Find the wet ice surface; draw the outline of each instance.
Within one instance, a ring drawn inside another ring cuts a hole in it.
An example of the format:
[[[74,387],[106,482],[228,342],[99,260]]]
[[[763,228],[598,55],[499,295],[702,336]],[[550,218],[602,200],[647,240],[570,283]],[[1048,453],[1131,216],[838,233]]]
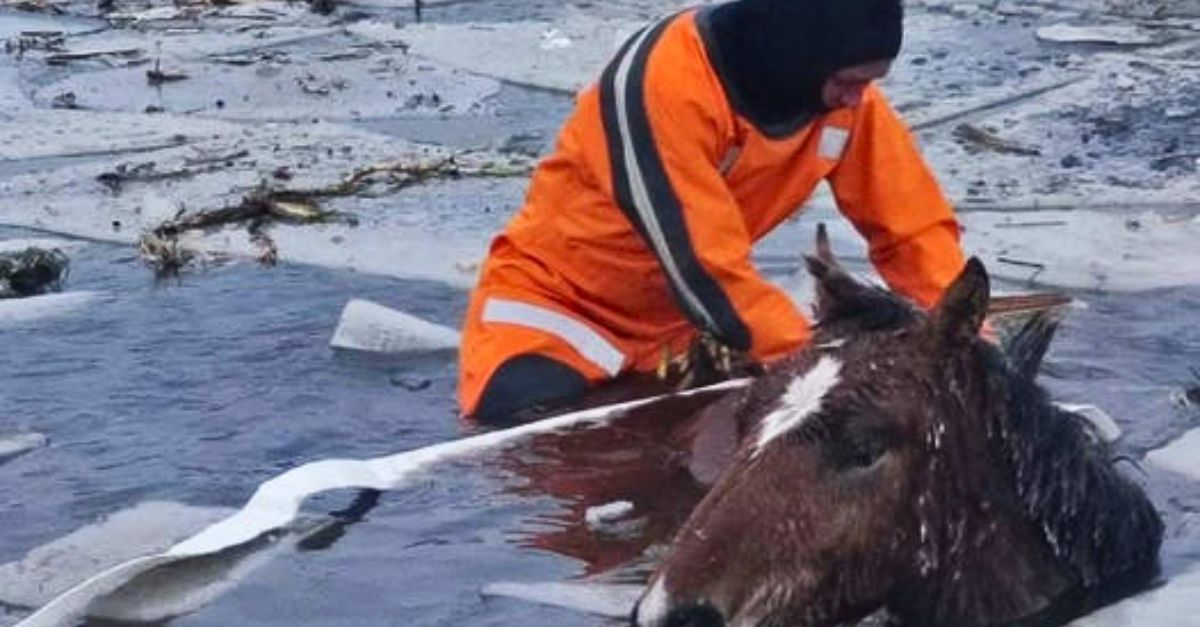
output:
[[[271,228],[285,264],[274,269],[236,263],[186,275],[180,284],[155,285],[129,246],[141,233],[181,210],[221,207],[286,165],[296,186],[327,184],[362,166],[426,149],[416,141],[444,146],[544,152],[571,103],[561,90],[586,82],[621,29],[681,5],[666,0],[627,0],[563,8],[559,2],[479,0],[428,8],[426,24],[414,27],[409,10],[365,1],[326,19],[278,2],[220,9],[200,23],[165,6],[124,28],[68,37],[66,51],[137,50],[50,66],[43,50],[0,60],[0,221],[118,243],[75,243],[67,293],[0,306],[0,434],[42,434],[48,442],[0,465],[0,565],[98,520],[151,499],[218,507],[239,507],[261,481],[302,463],[328,457],[372,457],[455,438],[452,355],[370,358],[332,351],[328,344],[345,302],[362,297],[442,325],[456,327],[478,259],[525,189],[522,179],[442,181],[379,197],[337,199],[329,205],[357,222]],[[1028,268],[997,263],[1000,256],[1047,265],[1039,277],[1048,284],[1104,288],[1088,264],[1123,271],[1125,295],[1078,291],[1087,308],[1073,311],[1050,356],[1044,380],[1063,402],[1096,403],[1117,419],[1134,458],[1172,443],[1200,424],[1199,410],[1171,402],[1200,361],[1200,278],[1194,242],[1197,138],[1197,74],[1192,21],[1166,30],[1177,40],[1164,46],[1134,48],[1037,42],[1038,28],[1080,22],[1078,1],[1042,4],[913,2],[905,54],[886,88],[906,117],[923,128],[921,138],[952,198],[975,209],[964,215],[969,239],[1010,290],[1030,289]],[[200,611],[172,621],[176,625],[273,624],[597,624],[580,613],[480,594],[493,582],[559,581],[609,570],[639,556],[650,538],[665,538],[699,493],[684,480],[638,475],[664,454],[659,441],[634,429],[541,439],[529,448],[441,470],[415,487],[385,494],[378,508],[336,540],[286,547]],[[1148,465],[1148,483],[1167,520],[1166,572],[1183,585],[1200,561],[1200,504],[1192,481]],[[787,226],[760,247],[759,261],[771,276],[794,283],[798,252],[811,249],[811,220]],[[35,30],[93,31],[101,21],[0,13],[0,36]],[[95,180],[102,173],[152,162],[159,173],[199,162],[200,173],[109,189]],[[1041,154],[1004,154],[969,146],[952,133],[963,122]],[[632,503],[632,517],[619,535],[589,532],[586,513],[615,502]],[[1103,220],[1080,213],[987,213],[985,207],[1028,209],[1032,205],[1097,205]],[[245,253],[244,228],[206,235],[206,248]],[[333,494],[307,503],[304,513],[319,517],[345,506],[353,495]],[[144,77],[157,59],[163,71],[188,73],[189,79],[151,88]],[[474,33],[514,35],[465,54],[453,44]],[[1133,625],[1147,611],[1105,614],[1104,627]],[[976,111],[1007,96],[1046,89],[1045,95]],[[1120,206],[1133,198],[1155,213],[1148,220]],[[0,625],[17,620],[26,610],[0,607]],[[34,238],[34,232],[0,230],[0,238]],[[835,250],[853,253],[843,229]],[[1061,246],[1064,226],[1073,232],[1072,247]],[[550,593],[517,586],[528,599]]]

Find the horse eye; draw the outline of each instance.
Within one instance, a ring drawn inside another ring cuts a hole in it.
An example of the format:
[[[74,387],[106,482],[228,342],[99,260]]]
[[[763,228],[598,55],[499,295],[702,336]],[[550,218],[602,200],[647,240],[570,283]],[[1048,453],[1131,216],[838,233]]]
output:
[[[870,433],[861,439],[856,439],[855,444],[853,448],[854,452],[852,459],[853,464],[860,467],[867,467],[871,465],[881,457],[886,450],[886,444],[880,433]]]
[[[844,430],[835,437],[829,439],[824,446],[827,460],[833,467],[839,470],[849,470],[866,468],[871,466],[885,454],[888,448],[888,438],[885,433],[874,429],[868,430]]]

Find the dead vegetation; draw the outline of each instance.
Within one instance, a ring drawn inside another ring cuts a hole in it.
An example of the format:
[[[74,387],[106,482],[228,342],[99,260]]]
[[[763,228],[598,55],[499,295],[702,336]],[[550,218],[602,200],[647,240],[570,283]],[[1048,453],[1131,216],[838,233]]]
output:
[[[6,54],[14,55],[18,61],[24,58],[27,52],[35,51],[49,53],[59,53],[65,51],[65,34],[60,31],[22,31],[17,37],[6,40],[4,45]]]
[[[1002,154],[1025,156],[1038,156],[1042,153],[1039,148],[1025,145],[1009,140],[1004,139],[986,129],[966,123],[961,123],[954,130],[954,136],[958,142],[970,154],[975,154],[986,150]]]
[[[406,188],[432,181],[468,177],[506,177],[527,176],[533,167],[530,160],[519,157],[509,157],[503,163],[480,159],[473,153],[457,153],[434,158],[383,162],[358,169],[332,185],[313,188],[278,188],[266,179],[234,205],[189,214],[184,212],[144,234],[139,241],[139,254],[158,277],[176,275],[202,258],[200,254],[180,241],[181,236],[190,232],[210,232],[233,226],[244,226],[255,249],[255,260],[268,265],[276,264],[280,253],[267,231],[272,224],[316,224],[339,221],[355,226],[358,219],[322,207],[322,201],[346,197],[377,197],[396,193]],[[128,175],[149,176],[149,170],[139,173],[126,171],[127,178],[104,182],[119,189],[119,183],[129,180]],[[291,177],[275,174],[273,179],[287,181]]]
[[[37,247],[30,247],[20,251],[7,253],[0,251],[0,299],[27,297],[60,290],[69,273],[70,261],[67,255],[59,249],[45,249]]]

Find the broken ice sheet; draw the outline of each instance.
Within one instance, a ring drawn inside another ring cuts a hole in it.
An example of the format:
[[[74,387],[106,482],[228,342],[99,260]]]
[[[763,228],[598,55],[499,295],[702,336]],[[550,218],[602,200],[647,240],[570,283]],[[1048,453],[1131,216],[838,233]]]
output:
[[[479,24],[407,24],[398,34],[412,46],[412,53],[485,75],[516,83],[572,93],[593,81],[624,40],[644,24],[641,20],[607,20],[569,11],[562,19],[554,22],[532,21]],[[378,37],[387,32],[373,27],[358,32]]]
[[[489,100],[500,88],[495,80],[435,66],[393,52],[364,59],[278,63],[264,61],[242,66],[190,60],[171,61],[169,67],[188,76],[189,80],[153,88],[147,85],[146,67],[119,68],[75,74],[35,90],[34,101],[44,103],[55,94],[67,92],[78,94],[78,106],[86,109],[139,112],[151,107],[172,113],[201,113],[210,117],[244,120],[347,120],[405,115],[410,116],[480,115],[489,112]]]
[[[416,353],[433,351],[456,350],[460,340],[458,332],[445,326],[433,323],[396,309],[362,299],[351,299],[344,307],[329,346],[339,349],[384,353]]]
[[[605,617],[627,619],[643,590],[644,586],[629,584],[611,584],[580,582],[549,582],[495,582],[484,587],[481,592],[486,597],[507,598],[565,608]]]
[[[1200,232],[1192,222],[1170,220],[1155,212],[1124,213],[1110,211],[1048,210],[1021,214],[1021,219],[1035,225],[1028,228],[996,228],[1013,222],[1012,215],[1001,212],[969,212],[960,217],[965,226],[964,246],[983,259],[994,276],[1016,281],[1028,281],[1049,286],[1122,291],[1135,291],[1165,287],[1200,284],[1200,247],[1196,247]],[[1127,225],[1134,218],[1139,227],[1133,230]],[[1068,235],[1072,245],[1064,247],[1061,243]]]
[[[48,439],[44,434],[29,432],[31,433],[5,434],[0,434],[0,465],[28,452],[46,446]]]
[[[119,563],[141,556],[160,552],[230,514],[232,510],[217,508],[200,508],[172,502],[149,501],[112,514],[97,522],[80,528],[65,536],[30,550],[23,559],[0,566],[0,601],[13,605],[32,608],[40,606],[91,576]]]
[[[239,127],[218,121],[190,118],[185,121],[178,118],[127,113],[109,113],[62,110],[22,110],[0,117],[0,136],[7,139],[0,143],[0,160],[28,160],[53,157],[94,156],[152,151],[181,145],[200,137],[210,138],[214,136],[233,135],[240,131]]]
[[[1148,453],[1147,460],[1156,466],[1182,474],[1196,480],[1200,480],[1200,429],[1195,429],[1186,433],[1166,446]]]
[[[150,501],[140,503],[29,551],[23,559],[0,566],[0,603],[27,608],[39,608],[78,584],[113,567],[138,558],[159,554],[186,538],[229,516],[233,511],[225,508],[197,507],[175,502]],[[328,527],[330,521],[309,519],[294,523],[285,529],[216,553],[166,562],[128,578],[113,581],[115,589],[85,602],[89,616],[132,622],[153,622],[193,612],[232,588],[279,553]],[[59,624],[71,624],[63,606],[58,610]]]
[[[1106,24],[1072,25],[1062,23],[1040,27],[1036,32],[1038,38],[1044,41],[1060,43],[1093,43],[1123,45],[1142,45],[1162,43],[1171,39],[1160,31],[1155,31],[1128,24]]]
[[[102,297],[103,292],[85,291],[62,292],[16,299],[0,299],[0,330],[31,322],[40,322],[69,315],[90,305]]]

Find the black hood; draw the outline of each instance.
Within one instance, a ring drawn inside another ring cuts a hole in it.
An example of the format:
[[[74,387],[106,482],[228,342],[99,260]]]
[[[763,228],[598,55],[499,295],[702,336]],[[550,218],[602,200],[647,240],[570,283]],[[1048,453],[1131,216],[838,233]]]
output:
[[[816,115],[829,110],[822,101],[821,90],[826,79],[840,69],[867,62],[895,58],[899,53],[902,37],[903,0],[735,0],[703,10],[700,25],[716,68],[735,108],[769,136],[790,133]]]

